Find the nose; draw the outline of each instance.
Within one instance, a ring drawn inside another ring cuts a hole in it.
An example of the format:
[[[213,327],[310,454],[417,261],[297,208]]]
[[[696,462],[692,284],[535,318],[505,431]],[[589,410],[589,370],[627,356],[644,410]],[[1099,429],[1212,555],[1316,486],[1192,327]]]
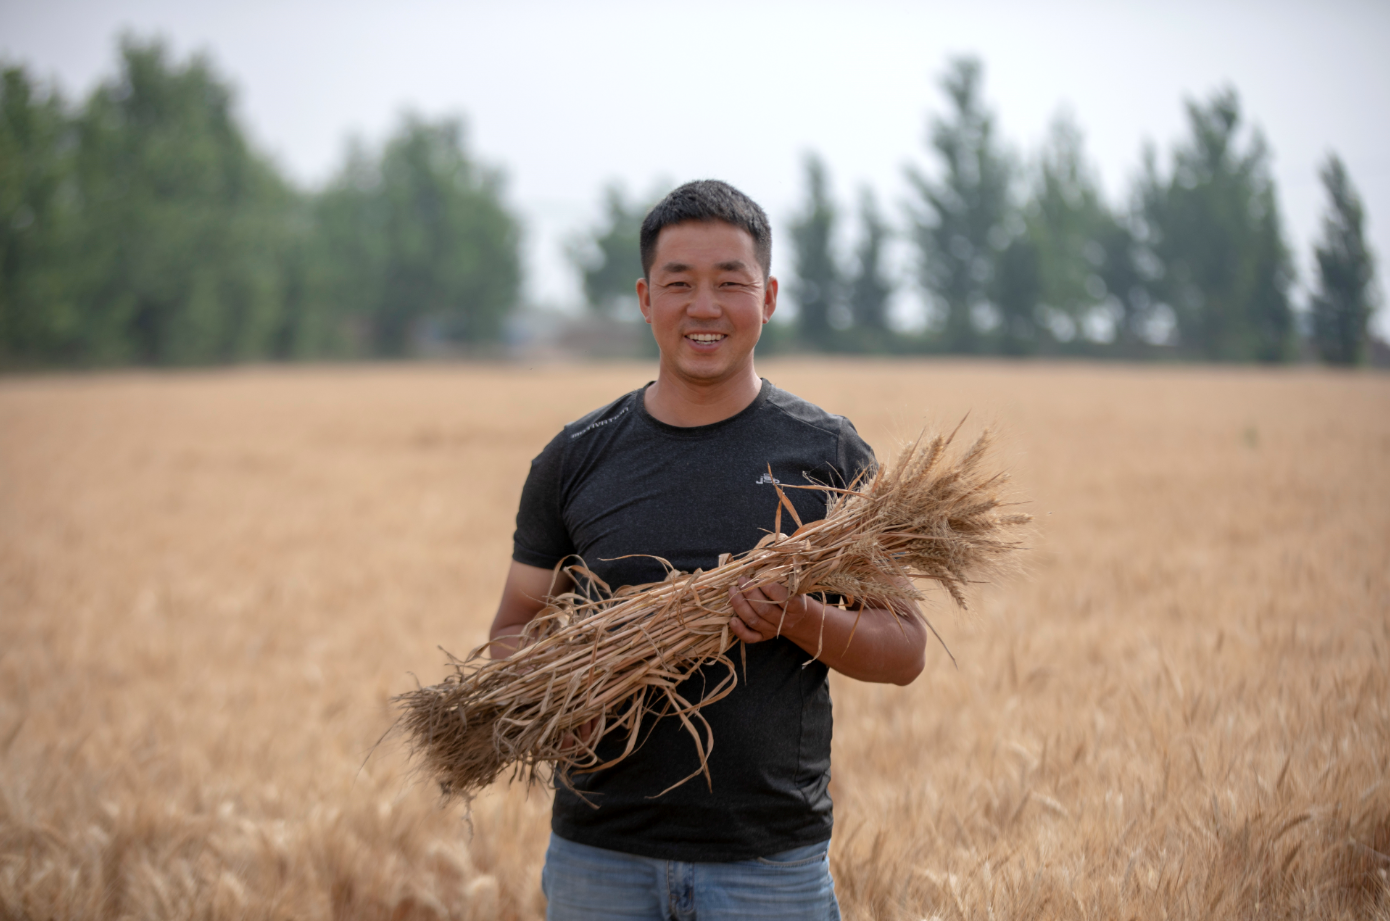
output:
[[[687,307],[687,314],[692,317],[703,318],[716,318],[722,314],[722,309],[718,302],[715,289],[709,285],[702,284],[697,286]]]

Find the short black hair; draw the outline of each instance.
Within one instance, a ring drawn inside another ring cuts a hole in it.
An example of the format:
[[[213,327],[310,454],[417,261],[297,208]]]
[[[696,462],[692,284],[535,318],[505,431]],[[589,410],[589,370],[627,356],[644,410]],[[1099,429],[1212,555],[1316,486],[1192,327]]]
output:
[[[755,256],[766,278],[770,275],[771,253],[771,230],[767,215],[759,205],[746,195],[727,183],[717,180],[696,180],[682,185],[671,192],[648,212],[640,228],[640,252],[644,278],[649,278],[659,235],[665,227],[689,221],[721,221],[747,231],[753,239]]]

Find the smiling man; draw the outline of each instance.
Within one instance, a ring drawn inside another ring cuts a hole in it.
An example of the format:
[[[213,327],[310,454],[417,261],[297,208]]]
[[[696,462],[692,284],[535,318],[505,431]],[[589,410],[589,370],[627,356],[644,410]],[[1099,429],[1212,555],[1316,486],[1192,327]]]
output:
[[[777,303],[778,281],[770,275],[771,233],[761,207],[724,182],[702,181],[682,185],[651,210],[640,231],[644,277],[636,282],[640,306],[661,351],[657,380],[566,426],[532,463],[518,511],[513,560],[492,629],[494,655],[509,654],[551,590],[554,564],[574,554],[611,587],[657,581],[666,575],[659,556],[681,570],[714,568],[720,554],[749,551],[772,527],[778,500],[772,483],[846,485],[875,461],[852,424],[760,379],[754,367],[754,348]],[[769,584],[746,584],[731,593],[731,630],[746,646],[736,691],[701,711],[714,735],[708,762],[711,784],[688,778],[699,767],[698,752],[678,717],[661,718],[644,729],[640,749],[610,769],[571,778],[583,796],[557,784],[543,881],[550,919],[827,919],[840,917],[827,857],[833,817],[829,793],[831,722],[828,669],[860,680],[908,684],[922,670],[926,631],[916,611],[872,605],[854,611]],[[824,517],[824,495],[810,490],[787,490],[803,522]],[[678,691],[686,700],[697,700],[723,676],[718,671],[693,675]],[[617,756],[626,740],[610,737],[600,742],[600,755]]]

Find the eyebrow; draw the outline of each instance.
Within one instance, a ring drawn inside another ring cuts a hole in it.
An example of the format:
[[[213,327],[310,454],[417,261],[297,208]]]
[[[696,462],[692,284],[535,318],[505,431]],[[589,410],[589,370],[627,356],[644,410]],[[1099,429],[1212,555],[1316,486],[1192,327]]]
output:
[[[716,264],[715,269],[721,271],[749,271],[748,265],[741,260],[732,260]],[[691,271],[693,267],[685,263],[669,262],[661,266],[662,271],[672,273],[678,273]]]

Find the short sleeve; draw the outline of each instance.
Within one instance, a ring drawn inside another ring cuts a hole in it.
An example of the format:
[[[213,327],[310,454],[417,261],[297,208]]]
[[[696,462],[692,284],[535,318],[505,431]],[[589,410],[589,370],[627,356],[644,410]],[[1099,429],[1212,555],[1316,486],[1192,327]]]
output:
[[[866,470],[871,473],[877,466],[876,458],[872,449],[862,438],[849,420],[841,417],[841,429],[838,448],[837,468],[844,477],[846,486],[852,483]]]
[[[548,569],[576,550],[564,522],[562,512],[564,450],[566,437],[561,431],[533,461],[523,489],[517,515],[512,559],[519,563]]]

